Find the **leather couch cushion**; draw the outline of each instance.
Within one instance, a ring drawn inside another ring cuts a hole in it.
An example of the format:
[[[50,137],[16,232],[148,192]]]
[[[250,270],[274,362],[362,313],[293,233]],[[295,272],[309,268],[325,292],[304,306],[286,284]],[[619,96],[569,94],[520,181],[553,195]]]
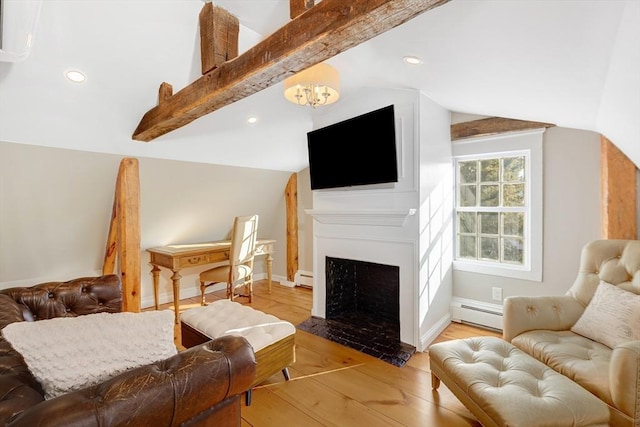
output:
[[[611,348],[628,341],[640,340],[640,295],[626,291],[606,282],[602,281],[597,287],[593,297],[576,323],[571,327],[571,331],[606,345]]]
[[[176,354],[177,350],[174,341],[174,313],[168,310],[137,313],[99,313],[76,317],[55,318],[36,322],[18,322],[7,325],[2,331],[3,336],[23,357],[30,370],[43,387],[46,399],[50,399],[59,395],[100,383],[127,370],[165,359]]]
[[[606,402],[612,405],[612,398],[610,390],[610,374],[609,369],[612,351],[609,347],[569,331],[536,330],[523,333],[512,340],[512,344],[541,361],[558,372],[568,377]]]

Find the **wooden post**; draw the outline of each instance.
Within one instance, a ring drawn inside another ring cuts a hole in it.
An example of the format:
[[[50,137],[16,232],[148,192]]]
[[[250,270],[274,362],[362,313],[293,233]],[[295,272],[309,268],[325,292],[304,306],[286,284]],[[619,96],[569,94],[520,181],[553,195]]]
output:
[[[201,63],[203,75],[225,62],[238,56],[239,19],[224,9],[213,5],[209,2],[203,6],[199,15],[200,33]]]
[[[117,193],[119,177],[116,182],[116,192],[114,198],[109,230],[107,240],[103,265],[102,274],[105,275],[113,274],[115,271],[115,264],[117,253],[117,245],[116,241],[117,227],[117,207],[118,197]]]
[[[297,173],[293,173],[289,179],[285,190],[286,208],[287,261],[287,281],[294,281],[295,274],[298,269],[298,227],[297,194]]]
[[[637,168],[634,163],[611,142],[605,137],[601,135],[601,179],[602,239],[637,239]]]
[[[290,17],[292,20],[307,10],[314,6],[316,0],[290,0]]]
[[[140,198],[139,193],[139,170],[137,158],[125,158],[121,161],[116,184],[115,194],[103,268],[103,274],[114,274],[116,259],[119,268],[122,285],[123,311],[137,312],[141,311],[140,290],[141,264],[140,259],[140,236],[139,213]]]
[[[160,85],[158,95],[158,104],[162,103],[164,101],[173,95],[173,88],[171,84],[164,82]]]

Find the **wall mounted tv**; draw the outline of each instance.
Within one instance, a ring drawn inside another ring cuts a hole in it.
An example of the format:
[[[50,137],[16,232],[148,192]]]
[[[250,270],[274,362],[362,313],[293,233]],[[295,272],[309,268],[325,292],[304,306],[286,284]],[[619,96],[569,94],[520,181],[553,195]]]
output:
[[[321,128],[308,132],[307,135],[311,190],[325,189],[398,182],[398,174],[394,106],[389,106]]]

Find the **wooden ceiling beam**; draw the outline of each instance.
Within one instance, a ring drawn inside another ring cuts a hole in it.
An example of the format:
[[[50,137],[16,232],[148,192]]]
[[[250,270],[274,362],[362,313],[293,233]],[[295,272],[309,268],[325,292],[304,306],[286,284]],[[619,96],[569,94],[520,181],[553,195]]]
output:
[[[290,8],[290,18],[292,19],[314,6],[316,0],[289,0]]]
[[[555,125],[547,123],[504,118],[500,117],[492,117],[488,118],[453,124],[451,126],[451,141],[455,141],[461,139],[474,137],[489,136],[509,132],[523,131],[536,129],[553,127]]]
[[[265,39],[242,54],[218,66],[150,110],[144,115],[133,134],[132,139],[140,141],[149,141],[183,126],[205,115],[273,85],[296,73],[360,44],[415,17],[424,12],[448,2],[450,0],[349,0],[324,0],[299,15]]]

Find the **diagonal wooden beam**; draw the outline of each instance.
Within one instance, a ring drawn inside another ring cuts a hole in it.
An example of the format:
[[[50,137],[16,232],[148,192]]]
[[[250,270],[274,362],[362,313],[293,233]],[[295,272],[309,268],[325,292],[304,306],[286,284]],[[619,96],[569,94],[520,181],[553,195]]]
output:
[[[448,2],[450,0],[349,0],[324,0],[302,13],[268,37],[241,55],[220,65],[147,112],[143,117],[133,134],[132,139],[140,141],[150,141],[173,130],[177,129],[207,114],[271,86],[298,72],[360,44],[405,22],[424,12]]]
[[[289,0],[290,10],[290,18],[292,19],[314,6],[316,0]]]

